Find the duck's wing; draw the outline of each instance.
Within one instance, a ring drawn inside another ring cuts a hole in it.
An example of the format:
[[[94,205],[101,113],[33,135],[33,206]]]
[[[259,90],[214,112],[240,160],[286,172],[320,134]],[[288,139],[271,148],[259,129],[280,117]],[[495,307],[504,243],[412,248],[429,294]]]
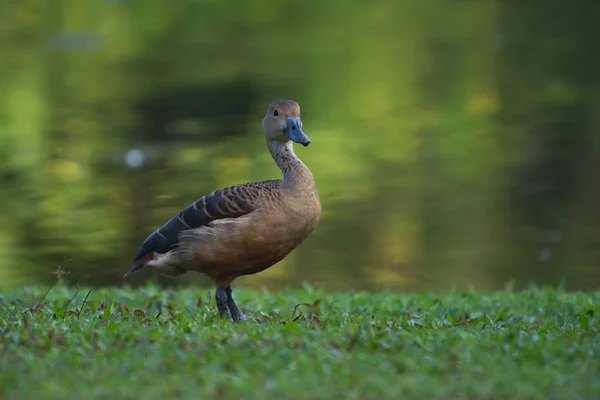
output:
[[[228,187],[208,194],[183,209],[161,227],[148,236],[139,249],[131,268],[124,277],[144,267],[146,263],[154,258],[155,253],[164,254],[178,243],[179,234],[183,231],[208,225],[212,221],[227,218],[238,218],[252,212],[255,208],[254,204],[259,195],[261,190],[274,186],[272,181],[256,182]]]

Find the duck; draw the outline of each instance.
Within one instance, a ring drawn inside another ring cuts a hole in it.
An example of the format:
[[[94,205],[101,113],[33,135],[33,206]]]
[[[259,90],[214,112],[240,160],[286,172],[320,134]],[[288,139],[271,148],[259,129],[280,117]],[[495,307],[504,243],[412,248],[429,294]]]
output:
[[[321,206],[314,177],[310,170],[295,154],[293,142],[307,147],[312,141],[303,131],[299,104],[293,100],[277,99],[269,104],[262,122],[262,126],[267,148],[282,174],[281,179],[250,182],[226,187],[205,195],[181,210],[162,226],[149,235],[142,243],[132,265],[122,278],[147,267],[155,268],[162,275],[177,276],[193,271],[207,275],[216,285],[215,300],[219,315],[236,321],[245,320],[246,316],[233,299],[231,284],[237,277],[259,273],[281,261],[309,237],[319,223],[321,215]]]

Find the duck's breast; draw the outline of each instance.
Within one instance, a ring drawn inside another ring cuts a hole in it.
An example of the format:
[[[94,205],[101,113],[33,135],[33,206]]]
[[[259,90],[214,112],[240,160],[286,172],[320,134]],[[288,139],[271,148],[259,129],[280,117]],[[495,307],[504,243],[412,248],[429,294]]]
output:
[[[282,204],[278,207],[270,207],[258,208],[248,215],[233,219],[224,219],[211,222],[208,227],[204,227],[192,230],[183,235],[181,239],[180,249],[189,253],[190,265],[191,269],[206,273],[214,279],[221,275],[236,276],[257,273],[280,261],[306,239],[318,223],[320,212],[320,206],[318,214],[313,209],[303,212],[297,212],[289,209]]]

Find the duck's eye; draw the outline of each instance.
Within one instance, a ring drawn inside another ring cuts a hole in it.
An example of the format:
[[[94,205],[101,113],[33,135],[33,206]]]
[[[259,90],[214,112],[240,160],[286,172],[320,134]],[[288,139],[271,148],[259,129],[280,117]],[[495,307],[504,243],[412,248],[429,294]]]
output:
[[[277,109],[274,109],[273,111],[273,115],[274,117],[278,117],[279,115],[279,113]]]

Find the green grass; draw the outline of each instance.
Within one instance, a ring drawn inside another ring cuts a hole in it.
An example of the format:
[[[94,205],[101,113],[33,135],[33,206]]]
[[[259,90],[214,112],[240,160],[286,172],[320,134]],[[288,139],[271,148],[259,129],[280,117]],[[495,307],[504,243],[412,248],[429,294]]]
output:
[[[391,399],[600,399],[600,293],[572,293],[555,289],[535,289],[486,293],[462,292],[408,294],[328,293],[310,288],[273,293],[235,289],[234,295],[250,319],[240,325],[218,319],[209,291],[196,289],[162,290],[153,286],[137,289],[102,289],[89,291],[56,286],[44,298],[45,287],[0,291],[0,399],[56,398],[83,399],[165,399],[169,398],[268,399],[319,399],[324,398]]]

